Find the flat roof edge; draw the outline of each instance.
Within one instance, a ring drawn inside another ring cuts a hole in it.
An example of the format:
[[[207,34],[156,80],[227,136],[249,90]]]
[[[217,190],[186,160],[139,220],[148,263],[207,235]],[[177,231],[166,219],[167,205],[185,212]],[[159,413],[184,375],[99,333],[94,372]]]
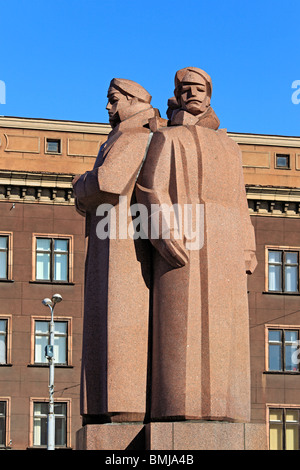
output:
[[[111,130],[110,124],[89,122],[71,121],[57,120],[37,118],[10,117],[4,116],[0,116],[0,128],[13,128],[32,129],[53,131],[74,132],[88,133],[99,134],[108,134]]]
[[[102,134],[106,135],[110,133],[112,127],[107,123],[88,122],[78,121],[59,120],[39,118],[29,118],[9,116],[0,116],[0,128],[13,128],[32,129],[53,131],[72,132],[98,134]],[[300,147],[300,136],[291,136],[264,134],[243,133],[235,132],[231,132],[227,130],[229,136],[236,142],[241,144],[277,146],[290,147]]]

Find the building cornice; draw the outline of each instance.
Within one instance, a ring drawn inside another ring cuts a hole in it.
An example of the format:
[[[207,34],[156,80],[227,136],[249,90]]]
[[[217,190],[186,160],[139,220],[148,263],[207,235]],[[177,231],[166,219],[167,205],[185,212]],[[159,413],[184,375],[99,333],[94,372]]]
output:
[[[247,184],[246,191],[248,202],[249,211],[251,215],[258,216],[289,217],[294,218],[300,218],[300,188],[276,187],[252,186]]]
[[[85,133],[107,135],[111,130],[111,126],[106,123],[100,123],[73,121],[30,118],[3,116],[0,116],[0,128],[12,128],[25,129],[40,130]],[[300,137],[294,136],[267,135],[261,134],[253,134],[228,132],[228,135],[235,141],[240,144],[286,147],[296,147],[300,148]]]
[[[0,170],[0,200],[16,202],[29,203],[57,204],[64,205],[74,205],[73,189],[72,185],[73,175],[44,173],[22,172]]]
[[[0,116],[0,128],[15,128],[22,129],[41,130],[54,131],[65,132],[86,133],[103,135],[103,134],[107,135],[111,131],[111,127],[109,124],[99,123],[94,123],[71,121],[65,121],[42,119],[29,118],[11,117]]]
[[[236,143],[241,144],[280,147],[300,148],[300,137],[292,136],[265,135],[255,134],[248,134],[228,132],[228,134]]]
[[[8,201],[26,203],[59,204],[62,205],[74,205],[73,189],[72,185],[73,175],[32,172],[21,172],[4,170],[0,170],[0,201]],[[296,218],[300,218],[300,188],[279,187],[246,185],[246,192],[249,210],[250,215],[257,216],[289,217]]]
[[[268,186],[246,185],[247,198],[254,198],[262,200],[269,200],[296,201],[300,201],[300,188],[278,187]]]

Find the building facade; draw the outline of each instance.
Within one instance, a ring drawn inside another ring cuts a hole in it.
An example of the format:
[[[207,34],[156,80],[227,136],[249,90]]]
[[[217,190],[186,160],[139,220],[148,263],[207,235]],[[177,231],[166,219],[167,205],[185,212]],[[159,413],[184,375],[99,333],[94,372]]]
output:
[[[75,432],[82,426],[79,411],[79,389],[80,377],[85,245],[85,220],[75,211],[71,183],[75,174],[81,173],[92,166],[100,146],[109,131],[109,126],[24,119],[0,118],[0,275],[0,447],[15,449],[32,449],[45,448],[47,441],[47,420],[49,396],[49,368],[45,353],[45,347],[49,342],[50,310],[41,302],[58,292],[64,300],[54,308],[55,344],[54,348],[55,366],[54,383],[56,446],[62,449],[75,449]]]
[[[43,299],[59,292],[64,300],[55,307],[55,390],[56,448],[61,449],[76,449],[75,433],[81,426],[79,403],[84,280],[85,242],[85,221],[75,210],[71,183],[74,176],[92,168],[100,146],[106,139],[111,126],[103,124],[0,117],[0,449],[43,449],[47,443],[47,419],[49,396],[49,366],[44,352],[49,340],[50,310],[41,303]],[[270,449],[299,449],[300,403],[300,373],[298,357],[300,322],[299,258],[300,244],[300,138],[230,133],[231,137],[238,143],[242,151],[245,181],[249,210],[256,234],[258,266],[248,283],[250,329],[252,401],[252,422],[265,423]]]
[[[244,175],[251,219],[255,228],[258,265],[256,270],[248,280],[250,327],[252,401],[252,421],[266,423],[266,431],[270,449],[299,450],[300,373],[299,364],[300,292],[299,287],[300,217],[300,137],[233,135],[238,140],[243,152]]]

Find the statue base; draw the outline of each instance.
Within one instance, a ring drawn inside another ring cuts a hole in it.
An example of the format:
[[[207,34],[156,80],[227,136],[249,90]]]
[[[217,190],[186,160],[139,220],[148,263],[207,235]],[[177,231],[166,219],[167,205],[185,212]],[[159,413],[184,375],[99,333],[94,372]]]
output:
[[[76,450],[138,450],[142,451],[149,450],[267,450],[267,436],[265,424],[245,423],[235,423],[216,421],[176,421],[174,422],[155,422],[146,424],[140,423],[117,423],[85,425],[76,434]]]

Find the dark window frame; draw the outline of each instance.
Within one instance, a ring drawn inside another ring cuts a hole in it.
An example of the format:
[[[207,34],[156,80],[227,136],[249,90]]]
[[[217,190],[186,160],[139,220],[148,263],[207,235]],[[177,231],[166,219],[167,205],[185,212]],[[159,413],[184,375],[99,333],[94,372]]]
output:
[[[0,234],[1,239],[2,238],[6,238],[6,248],[0,248],[0,252],[2,253],[6,253],[6,275],[5,277],[1,277],[0,280],[8,280],[9,278],[9,247],[10,239],[9,235],[4,234]]]
[[[300,328],[296,327],[287,328],[281,327],[283,328],[268,326],[267,329],[267,343],[268,351],[267,371],[275,373],[285,373],[296,374],[300,372],[300,365],[298,362],[296,370],[291,370],[286,368],[286,347],[290,344],[294,343],[286,340],[286,332],[297,332],[297,337],[298,337],[297,341],[299,346],[300,332]],[[270,345],[274,344],[280,345],[280,355],[281,369],[270,369]],[[269,339],[269,331],[279,331],[281,334],[281,339],[277,341]]]
[[[299,293],[299,250],[287,249],[278,249],[269,247],[267,251],[268,259],[267,257],[268,269],[268,292],[275,293],[281,293],[286,294],[293,293],[291,294]],[[269,266],[281,266],[281,290],[274,290],[270,289],[269,280],[270,275],[269,270]],[[293,291],[286,291],[285,271],[286,267],[297,267],[297,290]],[[281,262],[269,262],[269,252],[277,252],[281,253]],[[286,263],[286,253],[297,253],[297,263]]]
[[[54,410],[55,420],[64,418],[65,422],[65,435],[64,444],[59,444],[55,443],[55,450],[56,448],[60,449],[67,448],[68,444],[68,424],[69,426],[68,416],[69,410],[68,401],[54,401]],[[38,419],[47,421],[49,402],[47,401],[33,400],[33,434],[35,429],[35,420]],[[40,404],[47,406],[47,413],[43,413],[39,414],[36,413],[35,405],[39,405]],[[55,407],[65,405],[65,414],[55,412]],[[33,439],[33,448],[43,448],[47,447],[47,442],[43,443],[45,444],[35,444]],[[46,441],[47,441],[47,437],[48,429],[46,432]],[[47,422],[46,425],[47,428]]]
[[[44,319],[35,319],[34,322],[34,354],[33,356],[35,365],[41,365],[43,366],[48,365],[48,361],[46,360],[43,362],[39,362],[35,360],[36,356],[36,340],[37,336],[44,336],[48,338],[48,346],[50,342],[50,320]],[[54,362],[55,366],[59,365],[60,366],[65,366],[69,365],[69,329],[70,329],[69,325],[69,321],[65,319],[54,319],[54,331],[55,329],[55,323],[66,323],[66,333],[59,333],[61,334],[54,333],[54,339],[58,337],[65,337],[65,355],[66,359],[65,362],[58,362],[56,359]],[[48,329],[47,333],[36,333],[36,322],[46,322],[48,325]]]
[[[9,332],[8,329],[8,325],[9,321],[8,318],[4,318],[0,317],[0,321],[5,321],[6,323],[5,332],[2,332],[0,329],[0,334],[1,336],[5,336],[5,362],[0,362],[0,366],[2,365],[6,365],[8,362],[8,336]]]
[[[0,420],[3,420],[4,424],[3,438],[3,442],[0,442],[0,448],[5,448],[7,445],[7,408],[8,408],[6,400],[0,399],[0,401],[4,406],[4,413],[1,413],[1,408],[0,411]]]
[[[286,154],[276,153],[275,156],[275,168],[278,169],[290,169],[290,162],[291,164],[290,154]],[[278,159],[280,158],[286,158],[287,160],[287,165],[278,165]]]
[[[55,154],[61,154],[61,139],[50,138],[46,138],[46,153]],[[51,143],[57,143],[57,150],[49,150],[48,144]]]
[[[54,283],[65,283],[70,281],[70,238],[68,237],[65,238],[63,237],[58,238],[54,237],[40,236],[36,236],[35,239],[35,281]],[[41,279],[37,277],[37,253],[46,253],[46,250],[39,250],[37,247],[37,241],[38,239],[46,240],[50,240],[50,260],[49,279]],[[55,254],[57,253],[67,255],[67,279],[61,280],[54,279],[55,267]],[[55,250],[55,240],[64,240],[68,242],[68,247],[66,251],[60,251]]]
[[[282,425],[282,450],[286,450],[287,439],[286,438],[287,423],[293,423],[290,421],[287,422],[286,418],[287,412],[291,411],[295,412],[296,410],[298,414],[298,419],[295,423],[295,426],[299,427],[298,428],[298,449],[294,449],[296,450],[300,450],[300,408],[286,407],[282,407],[270,406],[269,409],[269,432],[270,430],[270,425],[277,423]],[[270,420],[270,411],[281,411],[281,417],[282,417],[280,422]],[[270,438],[269,440],[269,446],[270,444]]]

